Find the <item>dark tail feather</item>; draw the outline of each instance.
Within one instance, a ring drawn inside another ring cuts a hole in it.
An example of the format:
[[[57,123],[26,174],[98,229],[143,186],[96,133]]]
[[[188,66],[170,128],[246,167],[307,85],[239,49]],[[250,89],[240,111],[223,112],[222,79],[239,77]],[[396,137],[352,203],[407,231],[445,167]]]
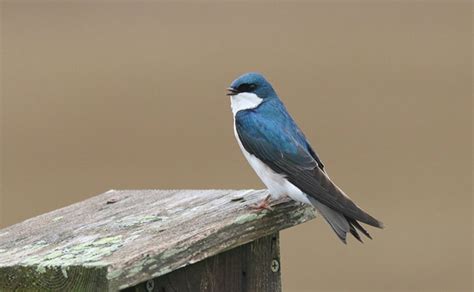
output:
[[[357,240],[363,243],[362,239],[358,232],[359,231],[366,236],[371,239],[373,239],[368,232],[359,224],[357,220],[332,209],[314,199],[310,198],[310,200],[314,206],[329,224],[333,230],[342,242],[346,244],[346,234],[350,232]]]
[[[353,223],[356,228],[360,231],[367,237],[370,239],[372,239],[371,235],[370,235],[355,219]]]
[[[361,209],[360,210],[363,214],[359,220],[359,218],[355,219],[358,220],[364,223],[372,226],[375,227],[383,229],[384,228],[384,224],[380,221],[371,216],[367,213]]]
[[[357,234],[357,230],[358,230],[364,234],[364,235],[370,239],[372,239],[371,235],[354,219],[345,216],[346,219],[349,223],[350,227],[350,231],[352,235],[362,242],[358,233]],[[356,234],[358,235],[355,235]]]
[[[360,236],[354,227],[351,223],[352,222],[348,220],[350,228],[350,232],[359,242],[363,243],[363,242]],[[347,217],[346,218],[347,220]]]

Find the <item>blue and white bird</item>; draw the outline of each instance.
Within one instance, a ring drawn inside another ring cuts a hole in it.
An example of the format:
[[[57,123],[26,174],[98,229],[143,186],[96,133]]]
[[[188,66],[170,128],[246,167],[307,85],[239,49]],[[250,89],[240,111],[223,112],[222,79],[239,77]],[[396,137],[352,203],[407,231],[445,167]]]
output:
[[[349,231],[355,238],[361,241],[358,230],[371,239],[369,233],[358,223],[360,222],[383,229],[383,223],[371,216],[359,207],[337,186],[333,183],[325,171],[324,165],[288,112],[270,83],[260,73],[247,73],[234,80],[228,89],[234,118],[234,134],[243,153],[249,163],[268,189],[271,194],[259,204],[258,208],[269,208],[269,199],[276,199],[286,195],[296,201],[313,205],[329,224],[341,240],[346,244],[346,235]]]

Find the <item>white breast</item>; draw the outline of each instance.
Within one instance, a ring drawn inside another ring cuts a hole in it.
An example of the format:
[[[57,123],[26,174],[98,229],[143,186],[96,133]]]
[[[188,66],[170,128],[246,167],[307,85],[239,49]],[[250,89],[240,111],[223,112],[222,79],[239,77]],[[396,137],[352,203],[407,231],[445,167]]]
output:
[[[291,183],[282,175],[275,172],[254,155],[249,153],[243,146],[237,133],[235,125],[235,114],[240,110],[254,108],[262,101],[256,104],[256,99],[246,101],[240,98],[235,99],[232,97],[237,97],[238,95],[231,97],[231,104],[234,117],[234,134],[243,154],[259,177],[268,189],[273,199],[277,199],[282,196],[286,195],[297,201],[309,204],[311,204],[306,195],[301,190]],[[253,94],[256,98],[259,97]]]
[[[234,117],[237,112],[241,110],[246,110],[255,108],[264,100],[256,95],[257,94],[244,92],[236,95],[234,95],[230,97],[231,101],[231,106]]]

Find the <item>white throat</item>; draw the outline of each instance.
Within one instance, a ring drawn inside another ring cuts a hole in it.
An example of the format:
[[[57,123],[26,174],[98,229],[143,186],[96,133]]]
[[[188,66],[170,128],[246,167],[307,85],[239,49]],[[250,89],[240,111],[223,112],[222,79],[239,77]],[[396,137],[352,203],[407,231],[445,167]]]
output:
[[[238,111],[256,108],[256,107],[264,100],[256,95],[257,94],[244,92],[230,97],[231,101],[231,106],[234,117]]]

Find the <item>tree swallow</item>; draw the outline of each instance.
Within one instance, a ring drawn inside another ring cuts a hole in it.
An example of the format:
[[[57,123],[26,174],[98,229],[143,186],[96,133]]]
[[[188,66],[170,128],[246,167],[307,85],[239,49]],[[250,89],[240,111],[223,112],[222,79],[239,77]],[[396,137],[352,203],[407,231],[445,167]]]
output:
[[[359,207],[337,186],[333,183],[325,171],[325,167],[322,162],[288,112],[270,83],[260,73],[247,73],[234,80],[228,89],[234,118],[234,133],[241,150],[251,166],[268,189],[271,194],[257,206],[261,208],[268,208],[269,199],[276,199],[286,195],[299,202],[313,205],[329,224],[340,239],[346,244],[346,235],[349,231],[357,240],[362,241],[358,231],[371,238],[370,234],[358,223],[360,222],[383,229],[383,223],[371,216]]]

